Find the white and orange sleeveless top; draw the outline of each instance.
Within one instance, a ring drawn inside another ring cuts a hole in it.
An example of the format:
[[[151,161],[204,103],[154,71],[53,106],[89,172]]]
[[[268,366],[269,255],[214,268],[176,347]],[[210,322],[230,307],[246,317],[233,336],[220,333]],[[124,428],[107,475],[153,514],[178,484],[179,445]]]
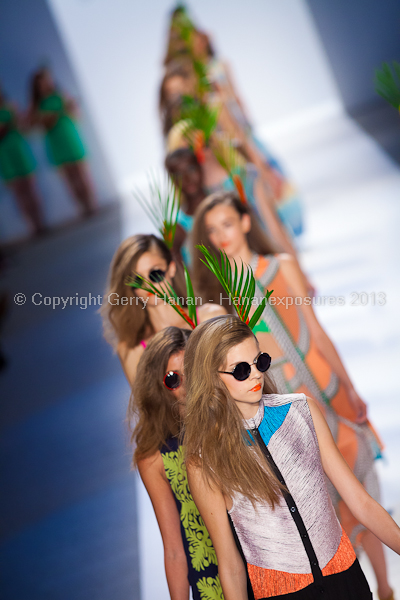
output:
[[[271,394],[262,396],[256,417],[244,422],[249,431],[257,429],[272,459],[282,475],[294,503],[291,509],[282,495],[274,509],[267,503],[258,503],[254,506],[246,496],[235,493],[232,507],[229,513],[246,561],[250,579],[256,599],[291,593],[306,587],[314,581],[310,559],[302,537],[308,537],[316,557],[319,571],[324,576],[344,571],[352,565],[356,557],[349,539],[339,523],[326,486],[316,434],[305,394],[291,394],[283,395]],[[305,527],[302,536],[290,511],[299,513]]]

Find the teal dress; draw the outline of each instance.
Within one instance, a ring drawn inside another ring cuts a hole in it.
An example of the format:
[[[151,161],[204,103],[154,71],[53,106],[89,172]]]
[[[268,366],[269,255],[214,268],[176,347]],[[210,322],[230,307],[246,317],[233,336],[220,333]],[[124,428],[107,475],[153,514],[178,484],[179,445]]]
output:
[[[47,155],[50,163],[55,166],[62,166],[69,163],[75,163],[85,158],[86,153],[78,130],[73,120],[66,111],[65,101],[60,94],[55,93],[41,100],[39,107],[39,113],[43,114],[50,113],[56,113],[58,117],[54,125],[46,132],[45,141]]]
[[[192,230],[194,222],[194,216],[185,214],[181,208],[178,214],[177,222],[187,234],[185,243],[181,246],[181,250],[180,250],[182,258],[185,264],[189,267],[192,265],[191,248],[189,242],[189,236]]]
[[[5,105],[0,108],[0,176],[6,182],[11,182],[20,178],[26,177],[35,171],[36,164],[30,146],[22,134],[17,130],[14,110],[10,107]]]

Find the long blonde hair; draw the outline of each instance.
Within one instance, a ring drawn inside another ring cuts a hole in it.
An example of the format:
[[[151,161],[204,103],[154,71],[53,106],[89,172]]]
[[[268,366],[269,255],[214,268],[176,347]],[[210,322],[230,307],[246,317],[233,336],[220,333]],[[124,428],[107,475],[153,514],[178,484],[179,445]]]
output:
[[[238,318],[230,315],[216,317],[199,325],[193,332],[186,347],[184,365],[186,388],[186,411],[184,440],[188,462],[201,467],[206,480],[211,486],[216,485],[222,493],[230,497],[236,492],[240,492],[252,501],[266,500],[274,506],[282,487],[261,453],[244,427],[243,418],[236,404],[218,373],[218,369],[224,369],[228,351],[233,347],[252,337],[257,341],[249,327]],[[274,385],[265,372],[263,393],[275,393]]]
[[[139,258],[146,252],[154,250],[166,261],[168,266],[173,259],[172,254],[162,239],[152,234],[138,234],[127,238],[119,246],[112,260],[109,273],[107,288],[103,298],[103,302],[100,312],[102,316],[104,333],[107,340],[115,349],[119,342],[124,341],[129,348],[133,348],[139,344],[141,340],[146,338],[155,333],[149,319],[148,312],[136,298],[133,288],[126,285],[126,279],[134,273]],[[172,283],[180,298],[185,296],[182,274],[178,271]],[[130,298],[134,296],[134,301],[129,301],[127,305],[117,304],[114,300],[124,297]],[[112,301],[108,302],[111,294],[116,294],[111,297]]]
[[[181,419],[177,402],[173,393],[164,386],[163,379],[167,369],[168,362],[171,356],[185,349],[191,331],[171,326],[154,335],[140,358],[127,412],[127,416],[131,432],[131,442],[136,444],[133,456],[133,465],[136,467],[138,460],[151,456],[165,444],[170,437],[177,437],[181,431]]]
[[[262,255],[274,254],[276,250],[272,242],[263,231],[249,203],[243,204],[235,192],[227,191],[220,191],[210,195],[202,201],[196,210],[192,236],[193,246],[192,250],[193,262],[192,268],[194,285],[197,293],[208,300],[212,300],[215,303],[220,303],[220,293],[224,298],[227,294],[223,292],[222,287],[216,278],[210,276],[210,271],[199,258],[204,258],[199,250],[194,247],[198,244],[203,244],[217,255],[219,255],[219,249],[215,248],[211,242],[207,233],[205,223],[205,217],[207,213],[217,206],[223,205],[232,207],[238,213],[241,219],[246,214],[250,216],[251,222],[251,229],[246,235],[247,242],[251,250],[256,253]],[[228,307],[228,301],[225,301],[224,305]]]

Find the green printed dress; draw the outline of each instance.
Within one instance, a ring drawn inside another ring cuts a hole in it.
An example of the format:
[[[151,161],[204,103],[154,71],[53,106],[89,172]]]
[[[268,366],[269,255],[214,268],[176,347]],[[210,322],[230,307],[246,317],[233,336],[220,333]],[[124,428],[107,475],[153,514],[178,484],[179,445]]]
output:
[[[217,557],[210,538],[204,523],[194,502],[189,490],[185,464],[183,447],[178,444],[177,438],[170,438],[161,450],[165,471],[173,492],[180,517],[182,539],[188,563],[188,577],[194,600],[223,600],[223,594],[218,574]]]
[[[46,133],[45,141],[47,154],[50,163],[55,166],[62,166],[65,164],[77,162],[85,158],[85,150],[78,130],[73,120],[67,113],[64,100],[60,94],[54,93],[44,98],[40,103],[39,112],[43,114],[48,113],[58,115],[56,122]]]
[[[29,176],[35,169],[36,164],[29,145],[26,140],[17,129],[15,119],[15,114],[12,108],[4,104],[0,109],[0,176],[6,182],[11,182],[14,180]]]

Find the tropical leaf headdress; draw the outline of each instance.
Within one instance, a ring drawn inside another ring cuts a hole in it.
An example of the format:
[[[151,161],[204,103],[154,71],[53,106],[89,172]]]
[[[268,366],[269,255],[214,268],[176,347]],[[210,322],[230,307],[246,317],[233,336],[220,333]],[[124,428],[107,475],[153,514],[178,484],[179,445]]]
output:
[[[192,48],[193,40],[193,34],[195,30],[195,27],[189,16],[187,12],[186,6],[183,4],[179,4],[176,8],[174,12],[173,18],[171,24],[172,28],[177,32],[179,36],[187,45],[189,50],[193,49]]]
[[[188,314],[185,312],[181,298],[179,298],[171,284],[165,278],[157,282],[157,287],[150,281],[138,274],[134,277],[127,277],[125,284],[136,289],[141,289],[149,293],[154,295],[173,307],[176,312],[194,329],[197,325],[196,300],[189,272],[184,264],[184,270],[186,286],[186,302]]]
[[[173,246],[180,206],[180,190],[176,188],[171,178],[167,174],[163,182],[153,174],[149,176],[149,190],[148,194],[144,194],[138,187],[133,193],[134,196],[160,233],[169,249]]]
[[[242,262],[240,273],[237,264],[235,260],[233,270],[226,252],[220,251],[220,261],[203,245],[196,245],[203,255],[205,260],[200,259],[216,277],[234,305],[240,319],[253,329],[259,320],[270,297],[274,290],[268,291],[260,301],[254,313],[250,319],[250,311],[256,287],[256,284],[253,272],[250,266],[247,267],[247,273],[245,273],[245,267]]]
[[[208,144],[211,136],[216,127],[220,110],[216,107],[211,107],[204,103],[190,96],[184,96],[183,99],[181,114],[183,119],[187,120],[187,125],[183,133],[184,136],[193,150],[200,164],[204,162],[204,146]]]
[[[233,304],[240,319],[253,329],[259,320],[273,291],[268,291],[260,301],[254,313],[250,319],[250,311],[255,292],[256,284],[252,269],[248,265],[246,274],[243,262],[239,273],[238,266],[234,260],[234,271],[225,252],[220,251],[220,261],[203,245],[196,245],[204,257],[202,261],[217,278]],[[171,284],[165,278],[157,283],[158,287],[138,274],[134,277],[127,278],[125,282],[128,286],[146,291],[154,295],[173,307],[176,312],[194,329],[197,325],[196,299],[188,270],[184,265],[186,288],[186,302],[188,314],[185,312],[181,298],[179,298]]]
[[[375,80],[374,80],[376,92],[380,95],[393,106],[400,111],[400,64],[394,60],[392,64],[393,72],[388,63],[383,63],[381,70],[376,69],[375,74]]]

